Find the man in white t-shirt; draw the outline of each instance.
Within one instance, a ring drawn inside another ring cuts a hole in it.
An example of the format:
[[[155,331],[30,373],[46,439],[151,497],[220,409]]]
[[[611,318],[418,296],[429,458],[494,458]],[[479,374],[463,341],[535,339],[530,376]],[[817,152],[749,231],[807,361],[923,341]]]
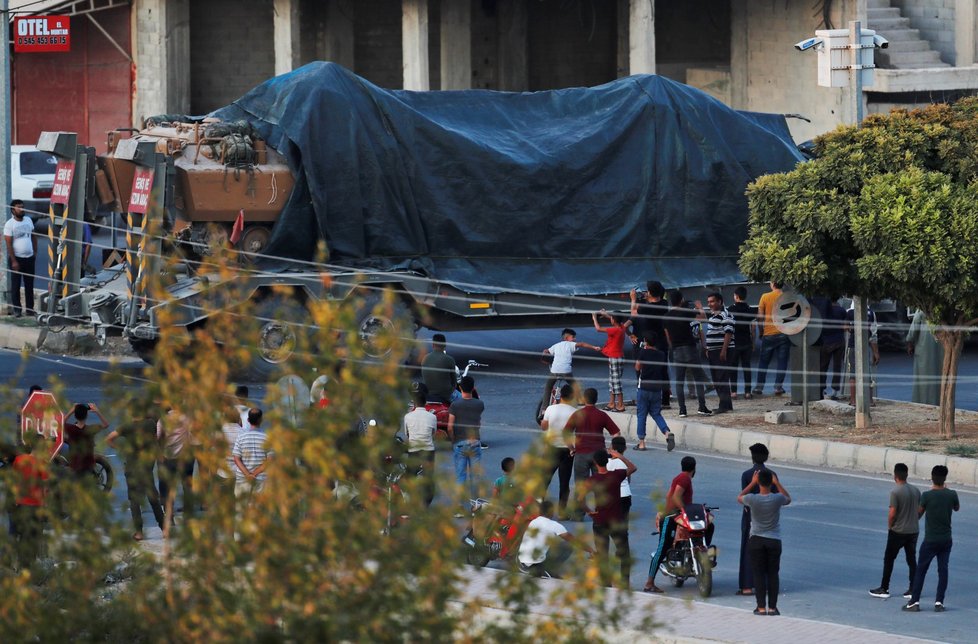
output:
[[[622,436],[614,436],[611,441],[611,448],[608,453],[611,457],[606,467],[607,471],[622,470],[628,470],[627,466],[620,456],[627,450],[626,439]],[[632,498],[630,487],[630,480],[627,476],[622,482],[620,486],[620,491],[621,509],[626,532],[627,533],[628,523]]]
[[[578,408],[568,402],[573,399],[573,386],[567,383],[561,389],[561,402],[547,407],[540,423],[541,429],[545,432],[546,448],[546,456],[549,469],[549,473],[546,478],[546,487],[549,487],[555,472],[558,474],[559,488],[559,515],[561,519],[566,519],[566,509],[569,497],[569,487],[573,469],[573,458],[568,447],[564,429],[570,417]]]
[[[424,479],[423,483],[426,505],[430,506],[435,494],[434,472],[435,464],[435,455],[434,434],[437,428],[437,420],[434,414],[426,410],[425,406],[427,401],[422,387],[413,394],[414,409],[406,414],[403,419],[403,426],[408,455],[408,471]]]
[[[560,568],[572,553],[571,545],[574,541],[574,537],[564,526],[550,518],[553,511],[553,503],[545,500],[540,503],[539,514],[529,522],[519,548],[518,558],[521,570],[529,575],[557,577]],[[590,553],[594,551],[584,544],[583,549]],[[560,542],[553,543],[558,537]]]
[[[20,317],[34,314],[34,281],[37,244],[32,220],[24,215],[23,200],[15,199],[10,203],[11,217],[4,224],[3,231],[8,257],[8,268],[10,272],[11,309],[10,314]],[[20,291],[22,283],[24,288],[26,309],[22,309]]]
[[[550,404],[550,398],[553,387],[558,380],[563,379],[574,388],[574,398],[566,401],[571,403],[576,402],[577,396],[576,382],[572,373],[573,354],[582,347],[600,352],[601,348],[585,342],[576,342],[576,333],[573,329],[565,328],[562,332],[562,340],[542,351],[544,359],[551,357],[550,375],[546,382],[542,398],[538,407],[537,418],[538,425],[542,420],[543,412]]]

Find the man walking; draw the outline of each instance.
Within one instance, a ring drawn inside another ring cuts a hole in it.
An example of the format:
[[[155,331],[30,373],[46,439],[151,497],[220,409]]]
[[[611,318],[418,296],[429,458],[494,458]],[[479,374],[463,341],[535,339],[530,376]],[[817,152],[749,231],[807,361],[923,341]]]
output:
[[[932,470],[932,488],[921,495],[918,516],[925,516],[925,531],[924,540],[921,545],[910,599],[902,610],[912,612],[919,612],[919,601],[927,571],[933,559],[938,558],[938,581],[934,608],[935,612],[945,612],[944,602],[948,581],[948,569],[949,557],[952,546],[951,523],[952,512],[958,511],[960,507],[957,493],[944,487],[948,471],[947,466],[937,465]]]
[[[758,320],[763,326],[757,382],[752,395],[762,395],[766,379],[768,367],[772,359],[776,359],[775,382],[774,391],[775,395],[779,396],[785,393],[783,385],[788,365],[791,343],[789,337],[781,332],[774,324],[775,305],[782,292],[781,284],[773,281],[770,284],[770,291],[761,296],[758,307]]]
[[[633,348],[633,356],[638,359],[638,353],[640,349],[650,346],[646,339],[651,332],[653,336],[652,345],[664,353],[666,360],[666,366],[668,370],[668,356],[669,348],[663,325],[664,320],[668,314],[668,303],[664,300],[666,292],[660,281],[650,279],[647,283],[647,290],[644,294],[644,302],[638,302],[638,295],[634,288],[630,291],[632,331],[630,338]],[[662,396],[662,408],[670,408],[671,389],[667,378],[663,383]]]
[[[731,373],[730,375],[731,395],[734,400],[737,396],[738,371],[742,371],[744,382],[744,399],[751,399],[752,368],[751,363],[756,332],[756,320],[757,310],[746,302],[747,290],[744,286],[738,286],[734,292],[734,305],[727,307],[735,321],[732,354],[729,349]]]
[[[695,386],[699,415],[709,416],[713,413],[707,408],[705,400],[705,384],[707,379],[701,365],[698,346],[698,337],[694,335],[693,326],[705,317],[701,303],[697,301],[694,309],[687,308],[682,292],[678,289],[670,292],[668,317],[664,322],[664,330],[667,337],[676,371],[677,396],[679,407],[679,418],[687,417],[685,386],[687,371],[689,371]]]
[[[34,314],[34,281],[37,244],[33,223],[30,217],[25,217],[23,201],[15,198],[10,204],[12,218],[5,222],[3,231],[8,257],[8,266],[10,277],[11,310],[7,312],[17,317]],[[23,283],[26,308],[22,308],[20,289]]]
[[[917,566],[915,554],[919,531],[919,519],[917,511],[920,506],[921,494],[919,489],[907,482],[908,466],[903,463],[897,463],[894,467],[894,479],[896,484],[889,495],[888,534],[884,557],[883,574],[880,586],[870,591],[870,595],[884,599],[890,596],[889,585],[895,559],[900,551],[904,550],[909,572],[910,585],[903,594],[904,598],[910,599]]]
[[[403,419],[403,425],[407,446],[408,459],[410,471],[422,478],[426,506],[430,506],[435,494],[435,456],[434,433],[437,428],[436,416],[425,408],[427,400],[421,388],[413,394],[414,409],[406,414]]]
[[[579,507],[583,507],[583,499],[586,492],[585,481],[597,471],[593,458],[598,451],[604,450],[605,445],[604,432],[607,431],[612,437],[620,435],[620,430],[609,415],[595,406],[598,395],[596,388],[587,388],[583,395],[585,406],[579,409],[568,419],[565,431],[573,434],[568,440],[568,445],[571,449],[575,482],[575,494]],[[577,521],[584,517],[578,512]]]
[[[587,479],[587,487],[594,495],[594,509],[587,512],[592,518],[592,529],[596,551],[601,559],[602,568],[607,568],[610,548],[610,540],[614,542],[616,555],[620,563],[620,572],[619,587],[623,589],[629,588],[631,561],[628,539],[628,531],[627,520],[623,514],[620,493],[621,485],[638,469],[631,461],[618,452],[614,452],[614,458],[623,462],[626,468],[609,471],[607,468],[610,458],[608,451],[601,449],[594,453],[593,459],[597,472]]]
[[[638,443],[636,449],[640,451],[646,450],[646,433],[647,417],[651,416],[660,432],[666,437],[667,451],[673,451],[675,444],[674,436],[661,413],[662,403],[669,380],[666,355],[658,349],[655,343],[655,333],[647,330],[634,368],[639,373],[636,399],[637,407],[637,427]]]
[[[450,405],[447,432],[453,447],[453,457],[456,481],[462,492],[464,484],[469,483],[471,498],[478,498],[479,472],[481,461],[480,428],[484,405],[483,401],[472,396],[475,385],[473,376],[465,376],[460,380],[461,397]]]
[[[559,488],[559,516],[563,521],[566,516],[570,482],[573,469],[573,458],[569,447],[566,427],[568,419],[578,410],[575,406],[565,401],[573,400],[573,387],[566,383],[561,389],[561,402],[548,406],[540,425],[546,436],[546,455],[549,471],[546,477],[546,487],[549,487],[555,472],[558,474]]]
[[[129,505],[134,528],[133,539],[137,541],[143,540],[142,500],[146,499],[160,529],[166,535],[164,511],[154,481],[154,468],[159,458],[159,444],[157,438],[157,419],[148,409],[142,418],[120,427],[109,434],[106,438],[106,443],[111,447],[120,451],[123,456]],[[123,439],[123,444],[120,449],[116,443],[119,438]]]
[[[716,413],[725,413],[733,410],[730,384],[731,376],[730,355],[735,346],[734,334],[736,321],[724,306],[722,294],[715,292],[708,296],[707,301],[709,309],[706,324],[701,326],[701,337],[711,369],[711,375],[719,400],[719,404]]]
[[[240,432],[235,442],[232,453],[236,467],[235,499],[239,500],[244,499],[248,502],[257,494],[263,490],[267,477],[266,469],[268,464],[268,460],[273,454],[266,446],[267,435],[261,426],[263,415],[262,409],[255,408],[249,411],[248,420],[249,428]]]

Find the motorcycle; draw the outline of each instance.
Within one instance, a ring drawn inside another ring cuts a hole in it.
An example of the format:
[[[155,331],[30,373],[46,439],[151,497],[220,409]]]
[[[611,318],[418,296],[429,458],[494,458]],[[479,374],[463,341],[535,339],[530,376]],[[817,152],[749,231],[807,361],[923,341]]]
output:
[[[437,424],[435,435],[436,439],[448,440],[448,434],[447,429],[448,425],[450,402],[432,401],[428,401],[425,406],[425,409],[435,415]],[[456,383],[469,374],[470,369],[477,368],[486,368],[488,365],[469,359],[463,371],[456,364]],[[479,398],[477,390],[473,390],[473,398]],[[416,386],[423,386],[422,383],[416,383]]]
[[[674,544],[667,552],[660,565],[659,571],[673,580],[676,587],[681,587],[688,578],[695,577],[700,595],[706,599],[712,592],[712,572],[717,563],[715,546],[707,546],[706,537],[708,528],[713,521],[712,511],[720,508],[699,504],[688,504],[676,518],[677,532]]]
[[[484,567],[493,560],[506,560],[517,553],[525,530],[531,518],[526,511],[533,499],[516,506],[508,506],[482,498],[470,500],[472,520],[461,540],[466,547],[466,562],[473,566]]]

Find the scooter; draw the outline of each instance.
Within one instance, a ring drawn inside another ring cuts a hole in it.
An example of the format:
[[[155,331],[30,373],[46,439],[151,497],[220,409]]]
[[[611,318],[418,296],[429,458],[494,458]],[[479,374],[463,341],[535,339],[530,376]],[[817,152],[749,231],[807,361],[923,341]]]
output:
[[[425,409],[435,415],[437,423],[435,435],[436,439],[448,440],[448,434],[447,429],[448,425],[450,402],[430,401],[425,404]],[[469,374],[470,369],[477,368],[486,368],[488,365],[469,359],[463,371],[456,364],[456,383]],[[473,389],[473,398],[479,399],[478,391]],[[455,389],[458,390],[458,384]]]
[[[677,532],[673,547],[668,550],[660,565],[659,571],[673,580],[676,587],[681,587],[688,578],[695,577],[700,595],[706,599],[712,592],[712,572],[717,563],[715,546],[707,546],[706,537],[707,529],[713,521],[712,511],[720,508],[699,504],[688,504],[676,518]]]
[[[461,540],[466,547],[466,561],[471,565],[483,567],[493,560],[507,560],[518,552],[520,543],[527,526],[531,519],[527,511],[532,499],[513,507],[482,498],[470,500],[472,520]]]

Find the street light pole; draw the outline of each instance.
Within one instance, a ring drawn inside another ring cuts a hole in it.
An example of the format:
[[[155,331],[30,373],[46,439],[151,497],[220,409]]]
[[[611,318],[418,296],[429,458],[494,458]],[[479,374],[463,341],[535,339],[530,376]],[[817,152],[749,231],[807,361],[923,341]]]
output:
[[[11,217],[8,208],[11,196],[11,158],[10,154],[11,134],[10,124],[11,116],[11,104],[10,39],[9,0],[0,0],[0,10],[2,10],[2,35],[0,35],[0,213],[0,228]],[[0,238],[0,307],[5,308],[10,304],[8,298],[9,288],[7,267],[8,263],[6,243]]]

